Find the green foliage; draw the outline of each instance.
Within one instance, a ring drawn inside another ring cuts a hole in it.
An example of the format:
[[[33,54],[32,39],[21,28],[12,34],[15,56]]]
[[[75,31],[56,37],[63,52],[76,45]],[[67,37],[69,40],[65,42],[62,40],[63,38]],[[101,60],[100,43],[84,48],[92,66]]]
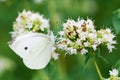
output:
[[[108,62],[105,57],[102,56],[99,48],[98,47],[97,57],[104,61],[107,65],[108,63]]]
[[[120,60],[118,60],[114,65],[114,67],[119,68],[120,66]]]
[[[113,22],[114,28],[117,34],[120,33],[120,9],[119,9],[114,12],[113,13]]]

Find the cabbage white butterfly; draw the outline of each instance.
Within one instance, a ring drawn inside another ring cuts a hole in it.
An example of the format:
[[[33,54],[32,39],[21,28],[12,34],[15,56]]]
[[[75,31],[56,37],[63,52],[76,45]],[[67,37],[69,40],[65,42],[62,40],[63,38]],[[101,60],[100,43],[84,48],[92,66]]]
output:
[[[51,58],[52,48],[53,45],[51,41],[50,42],[50,37],[47,35],[40,33],[26,33],[28,34],[24,34],[20,36],[19,36],[9,45],[12,50],[23,59],[23,62],[28,68],[33,69],[41,69],[45,67],[49,62]]]

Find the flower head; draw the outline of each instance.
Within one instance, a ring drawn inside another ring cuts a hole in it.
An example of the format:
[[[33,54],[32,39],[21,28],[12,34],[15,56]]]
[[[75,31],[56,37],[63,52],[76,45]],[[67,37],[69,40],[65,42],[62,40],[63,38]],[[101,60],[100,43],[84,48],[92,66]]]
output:
[[[88,20],[81,19],[81,20],[79,19],[76,21],[68,19],[66,23],[63,23],[63,31],[61,31],[59,32],[60,36],[60,38],[58,42],[58,48],[65,50],[71,54],[76,54],[78,52],[82,53],[80,54],[84,54],[88,53],[88,50],[86,49],[91,48],[95,51],[96,49],[97,51],[97,46],[98,48],[100,44],[102,44],[106,45],[109,50],[109,52],[113,52],[111,51],[113,50],[111,49],[116,48],[112,45],[117,43],[113,40],[115,36],[113,35],[115,34],[112,34],[110,29],[109,28],[105,29],[97,30],[96,31],[95,26],[92,20],[90,19],[86,19]]]
[[[37,13],[34,13],[30,11],[23,10],[23,12],[19,13],[19,14],[16,20],[13,25],[13,28],[14,32],[13,30],[12,34],[15,38],[17,35],[23,34],[21,33],[32,32],[43,32],[43,33],[47,30],[49,29],[49,20],[48,20],[42,17],[44,16]]]
[[[111,51],[112,53],[112,49],[116,47],[113,46],[113,44],[116,44],[116,41],[112,40],[115,38],[115,35],[111,33],[111,30],[107,28],[107,29],[102,30],[104,29],[102,29],[98,31],[98,38],[101,39],[101,43],[105,44],[107,47],[110,53]]]

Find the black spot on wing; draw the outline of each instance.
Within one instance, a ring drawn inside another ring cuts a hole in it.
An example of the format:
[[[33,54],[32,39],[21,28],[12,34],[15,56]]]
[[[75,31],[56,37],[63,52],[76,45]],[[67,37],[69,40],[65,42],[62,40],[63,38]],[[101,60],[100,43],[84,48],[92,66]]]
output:
[[[24,47],[25,50],[29,49],[27,48],[29,47]]]

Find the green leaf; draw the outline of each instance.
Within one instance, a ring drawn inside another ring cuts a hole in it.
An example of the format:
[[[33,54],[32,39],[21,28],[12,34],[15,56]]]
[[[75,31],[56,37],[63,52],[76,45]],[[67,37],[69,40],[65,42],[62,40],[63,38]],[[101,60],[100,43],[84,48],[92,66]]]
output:
[[[101,56],[100,52],[100,48],[98,48],[97,53],[96,57],[97,55],[97,57]]]
[[[91,58],[89,54],[85,55],[85,58],[86,56],[85,61],[83,71],[85,71],[87,66],[87,64],[90,59]]]
[[[99,56],[100,59],[104,61],[104,62],[108,64],[108,63],[107,59],[102,56]]]
[[[115,31],[117,34],[120,33],[120,9],[119,9],[114,12],[113,13],[113,23]]]
[[[90,55],[87,55],[85,60],[85,64],[86,66],[90,58]]]
[[[103,57],[100,53],[100,49],[98,49],[97,56],[99,58],[104,61],[104,62],[108,64],[108,60],[107,62],[106,58]]]
[[[120,66],[120,58],[114,65],[114,67],[119,68]]]

